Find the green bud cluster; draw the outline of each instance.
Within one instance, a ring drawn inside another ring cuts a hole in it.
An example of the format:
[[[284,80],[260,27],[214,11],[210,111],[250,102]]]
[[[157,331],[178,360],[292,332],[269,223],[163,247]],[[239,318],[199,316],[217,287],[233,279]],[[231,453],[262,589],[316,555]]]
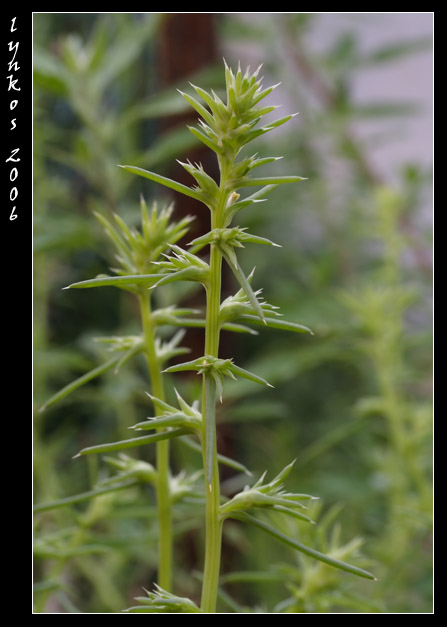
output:
[[[182,94],[202,117],[199,123],[199,129],[191,128],[192,132],[204,143],[221,156],[233,159],[246,144],[275,127],[288,121],[292,116],[287,116],[265,127],[255,128],[262,117],[276,109],[276,106],[257,106],[261,101],[275,89],[276,85],[266,89],[262,89],[262,79],[258,78],[261,66],[251,75],[249,67],[243,76],[239,66],[236,76],[225,63],[226,92],[227,100],[225,104],[214,92],[210,94],[202,88],[193,85],[194,89],[210,109],[210,112],[194,98],[186,94]]]
[[[154,203],[150,212],[143,198],[141,198],[141,229],[137,230],[127,225],[119,215],[114,215],[115,225],[103,215],[96,214],[116,250],[116,258],[121,266],[114,269],[116,274],[124,276],[131,275],[145,275],[160,272],[154,264],[165,251],[183,237],[187,232],[189,224],[193,218],[188,216],[177,222],[172,220],[173,204],[160,208]]]

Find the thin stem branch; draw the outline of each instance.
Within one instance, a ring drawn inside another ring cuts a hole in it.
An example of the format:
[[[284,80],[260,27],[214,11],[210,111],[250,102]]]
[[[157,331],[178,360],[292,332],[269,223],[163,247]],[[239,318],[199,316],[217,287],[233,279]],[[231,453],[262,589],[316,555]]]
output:
[[[164,590],[170,590],[172,586],[172,518],[169,479],[169,440],[163,440],[156,443],[156,460],[157,474],[156,489],[158,509],[159,541],[158,583]],[[155,333],[154,326],[151,320],[151,312],[150,293],[146,290],[139,295],[140,311],[144,334],[145,344],[145,352],[150,378],[152,395],[161,400],[165,400],[164,386],[155,350]],[[162,409],[155,404],[155,415],[161,415]]]

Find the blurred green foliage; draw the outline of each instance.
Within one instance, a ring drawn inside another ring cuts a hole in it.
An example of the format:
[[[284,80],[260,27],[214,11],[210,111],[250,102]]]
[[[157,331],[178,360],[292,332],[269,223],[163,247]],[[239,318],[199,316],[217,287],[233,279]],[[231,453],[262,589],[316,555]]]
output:
[[[223,335],[223,347],[242,365],[276,385],[268,393],[242,381],[226,386],[226,399],[218,414],[221,452],[240,461],[259,475],[267,466],[272,474],[296,457],[293,488],[322,496],[316,527],[289,520],[287,534],[310,541],[344,559],[373,569],[379,580],[372,586],[288,552],[253,529],[247,533],[235,522],[227,526],[222,569],[221,610],[244,612],[432,612],[431,234],[423,213],[430,204],[431,173],[415,161],[398,167],[385,178],[372,164],[370,145],[354,133],[361,119],[399,126],[404,116],[419,114],[411,102],[382,101],[358,104],[353,86],[356,76],[430,49],[426,38],[396,42],[366,53],[354,24],[331,43],[314,50],[314,36],[321,14],[263,14],[254,20],[240,19],[238,14],[221,14],[216,21],[216,35],[227,57],[240,48],[264,64],[265,74],[279,80],[291,111],[301,111],[289,133],[273,135],[259,153],[285,156],[289,165],[308,180],[290,191],[279,187],[273,200],[241,214],[241,225],[284,246],[260,254],[256,246],[243,251],[241,263],[261,277],[264,298],[279,307],[285,318],[310,326],[316,336],[291,336],[276,330],[261,330],[261,337]],[[134,333],[135,312],[132,303],[110,288],[84,294],[61,292],[62,287],[107,271],[112,258],[92,214],[117,212],[131,222],[138,217],[140,191],[150,198],[155,186],[124,174],[115,165],[125,162],[163,171],[194,148],[194,137],[180,124],[164,131],[160,118],[183,113],[187,105],[174,88],[162,89],[157,68],[157,48],[166,14],[34,14],[34,95],[35,401],[37,410],[57,390],[107,359],[91,336]],[[120,612],[153,581],[156,556],[155,511],[151,494],[131,488],[35,515],[35,611],[62,612]],[[108,474],[94,457],[82,464],[70,458],[85,444],[127,437],[127,427],[146,416],[144,364],[100,377],[35,418],[35,503],[42,503],[85,492]],[[176,584],[181,594],[196,599],[197,585],[189,573],[202,567],[200,518],[187,508],[177,510]],[[189,448],[174,446],[175,471],[200,466]],[[221,74],[212,66],[201,71],[200,84],[220,89]],[[225,468],[222,479],[228,495],[241,487],[242,477]],[[188,398],[197,382],[188,378],[179,383]],[[170,285],[162,297],[170,305]],[[152,450],[141,454],[150,463]],[[228,279],[229,294],[236,286]]]

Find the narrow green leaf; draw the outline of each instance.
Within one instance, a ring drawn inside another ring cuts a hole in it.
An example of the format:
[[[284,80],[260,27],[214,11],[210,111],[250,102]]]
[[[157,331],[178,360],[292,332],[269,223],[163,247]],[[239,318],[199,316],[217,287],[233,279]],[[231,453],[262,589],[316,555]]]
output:
[[[206,286],[208,279],[208,274],[209,274],[205,268],[200,268],[192,266],[191,267],[180,270],[177,272],[172,272],[168,274],[162,275],[158,282],[153,287],[159,287],[173,282],[182,281],[188,281],[199,282]]]
[[[231,364],[230,369],[235,375],[251,380],[251,381],[265,385],[269,387],[274,387],[261,377],[234,364]]]
[[[266,185],[256,192],[252,194],[246,198],[241,200],[226,208],[225,212],[226,218],[226,226],[230,223],[235,214],[242,209],[254,203],[262,202],[266,200],[266,196],[276,189],[279,185],[275,185]]]
[[[201,430],[201,422],[200,417],[186,414],[185,412],[179,412],[177,413],[171,413],[168,415],[164,415],[141,422],[138,423],[130,428],[137,430],[152,430],[170,427],[180,427],[195,430]]]
[[[238,264],[236,267],[230,256],[223,251],[221,251],[226,261],[230,267],[232,271],[245,293],[254,310],[257,312],[261,320],[264,322],[264,314],[261,306],[247,278]]]
[[[166,322],[166,325],[171,326],[179,326],[191,328],[204,328],[207,322],[203,319],[183,318],[176,321],[172,320]],[[254,335],[258,335],[258,332],[245,325],[234,323],[225,323],[221,328],[226,331],[230,331],[240,333],[248,333]]]
[[[297,176],[279,176],[275,177],[252,178],[248,177],[240,180],[238,183],[238,187],[254,186],[261,185],[265,186],[270,185],[279,185],[285,183],[292,183],[302,181],[307,179]]]
[[[313,331],[306,326],[291,322],[286,321],[276,317],[269,317],[265,316],[263,324],[269,327],[283,330],[287,331],[291,331],[299,333],[308,333],[314,335]],[[261,322],[257,316],[252,315],[248,314],[244,314],[237,319],[243,321],[251,322],[255,324],[261,324]]]
[[[110,276],[100,277],[75,283],[63,288],[64,289],[71,289],[76,288],[76,289],[96,287],[109,286],[122,287],[130,285],[137,285],[140,287],[150,287],[160,280],[161,276],[160,274],[150,274],[148,275],[137,275],[115,276]]]
[[[280,126],[287,122],[298,114],[299,113],[293,113],[295,114],[290,114],[276,120],[272,122],[269,122],[265,128],[268,130],[271,130]]]
[[[264,245],[268,245],[276,247],[281,247],[281,245],[275,243],[267,238],[247,233],[244,233],[242,237],[241,236],[242,241],[251,243],[255,243]]]
[[[108,493],[133,487],[139,485],[139,482],[136,478],[128,481],[114,484],[107,487],[100,488],[50,502],[37,504],[32,508],[35,513],[48,511],[61,508],[82,502]]]
[[[162,416],[151,419],[137,423],[130,428],[137,430],[152,430],[174,426],[178,426],[184,423],[185,419],[185,414],[181,412]]]
[[[90,371],[64,387],[55,394],[41,407],[39,411],[42,412],[61,400],[80,387],[85,384],[116,366],[123,357],[120,355]]]
[[[188,94],[178,90],[183,97],[199,114],[209,125],[214,126],[214,119],[211,113],[200,103],[194,98]]]
[[[162,372],[170,373],[174,372],[189,371],[198,371],[200,367],[201,361],[200,363],[201,357],[200,359],[190,360],[192,361],[184,362],[168,367]]]
[[[116,442],[97,445],[82,449],[74,458],[85,455],[120,450],[136,447],[167,439],[170,439],[194,432],[192,429],[179,428],[150,435]]]
[[[209,138],[206,134],[202,132],[198,129],[194,127],[190,126],[188,126],[188,127],[192,134],[209,148],[215,152],[219,152],[219,146]]]
[[[129,257],[130,250],[128,244],[122,237],[121,233],[117,231],[107,218],[98,212],[94,212],[95,217],[100,221],[106,233],[113,242],[122,255],[126,258],[126,260],[130,261],[130,255]]]
[[[292,508],[280,505],[274,505],[272,509],[279,512],[289,515],[303,521],[315,524],[315,523],[311,518]]]
[[[282,83],[278,83],[265,89],[259,92],[259,93],[253,101],[252,104],[254,106],[268,95]]]
[[[307,555],[336,568],[367,579],[376,580],[376,577],[367,571],[357,567],[323,554],[316,550],[306,546],[291,538],[267,524],[244,512],[236,512],[231,516],[242,521],[250,523],[271,535],[291,547]]]
[[[219,112],[218,111],[216,105],[216,103],[210,94],[206,91],[200,87],[197,86],[192,83],[190,83],[193,88],[195,89],[199,96],[201,96],[203,100],[207,103],[211,110],[214,115]]]
[[[126,165],[120,165],[118,166],[128,171],[151,180],[155,182],[163,185],[173,190],[195,199],[201,201],[201,197],[199,193],[188,187],[171,179],[147,170],[138,167]]]
[[[248,131],[241,135],[239,138],[241,145],[245,145],[261,136],[271,130],[269,127],[264,127],[262,128],[258,128],[251,131]],[[254,125],[258,120],[253,121]]]

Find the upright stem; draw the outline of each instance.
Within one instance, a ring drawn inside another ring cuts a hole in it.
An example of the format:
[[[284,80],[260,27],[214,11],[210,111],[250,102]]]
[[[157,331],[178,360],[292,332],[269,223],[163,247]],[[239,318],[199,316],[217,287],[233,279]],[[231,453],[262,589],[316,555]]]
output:
[[[171,503],[169,481],[169,440],[163,440],[156,443],[156,457],[157,477],[156,486],[159,532],[158,584],[167,591],[171,590],[172,584],[172,524]],[[145,352],[150,378],[152,394],[161,400],[165,400],[164,386],[155,350],[155,333],[154,326],[151,320],[151,312],[150,295],[147,290],[139,295],[140,310],[145,340]],[[161,410],[155,403],[155,415],[161,414]]]
[[[206,525],[205,558],[201,604],[201,610],[207,613],[214,613],[216,609],[220,565],[222,530],[222,523],[219,518],[220,496],[220,485],[217,455],[217,447],[215,443],[213,455],[213,471],[211,481],[206,476]],[[219,250],[215,245],[211,243],[210,256],[210,281],[207,291],[207,303],[205,337],[205,355],[214,357],[218,357],[220,333],[219,320],[221,293],[221,280],[222,256]],[[226,189],[226,169],[221,163],[221,178],[219,200],[218,206],[212,214],[211,229],[222,228],[223,224],[223,214],[228,196]],[[202,393],[202,417],[203,425],[202,442],[204,465],[206,469],[206,426],[207,388],[204,374]],[[208,386],[208,390],[212,390],[215,398],[215,386]],[[215,403],[216,399],[212,397],[211,402]]]

